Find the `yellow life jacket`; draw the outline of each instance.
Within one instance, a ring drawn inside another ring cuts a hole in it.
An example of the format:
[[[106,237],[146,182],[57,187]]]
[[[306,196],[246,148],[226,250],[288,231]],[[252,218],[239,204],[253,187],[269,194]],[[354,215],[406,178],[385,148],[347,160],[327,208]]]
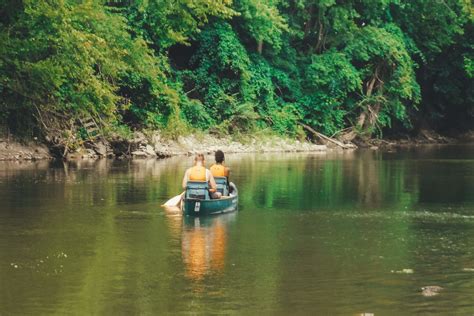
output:
[[[225,175],[225,167],[223,165],[219,164],[215,164],[211,166],[210,169],[211,172],[214,177],[224,177]]]
[[[203,166],[195,166],[190,169],[189,178],[189,180],[194,181],[207,181],[206,172],[206,168]]]

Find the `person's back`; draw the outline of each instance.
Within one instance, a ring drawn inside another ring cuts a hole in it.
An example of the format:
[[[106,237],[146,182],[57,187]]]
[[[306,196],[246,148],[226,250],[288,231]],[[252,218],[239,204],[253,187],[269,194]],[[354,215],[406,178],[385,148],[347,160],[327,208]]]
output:
[[[230,169],[223,165],[225,160],[224,154],[221,150],[217,150],[215,154],[215,159],[216,163],[211,166],[210,169],[211,172],[214,177],[226,177],[229,182]]]
[[[226,175],[226,167],[223,166],[225,165],[219,164],[215,164],[211,166],[210,169],[211,172],[214,177],[225,177]]]
[[[211,172],[205,168],[205,160],[203,154],[197,154],[194,160],[194,166],[186,170],[182,183],[182,186],[185,190],[188,181],[198,181],[207,182],[210,187],[209,191],[212,198],[220,198],[221,194],[218,192],[216,192],[216,183],[213,176]]]
[[[224,154],[221,150],[217,150],[215,154],[215,159],[216,163],[211,166],[210,169],[211,174],[216,178],[216,182],[218,187],[218,191],[219,191],[225,196],[229,195],[230,189],[229,184],[229,176],[230,172],[228,168],[224,165]],[[222,181],[221,178],[225,178],[227,180]]]
[[[208,181],[208,178],[206,174],[206,169],[204,166],[200,165],[198,165],[191,167],[189,170],[189,180],[194,181]]]

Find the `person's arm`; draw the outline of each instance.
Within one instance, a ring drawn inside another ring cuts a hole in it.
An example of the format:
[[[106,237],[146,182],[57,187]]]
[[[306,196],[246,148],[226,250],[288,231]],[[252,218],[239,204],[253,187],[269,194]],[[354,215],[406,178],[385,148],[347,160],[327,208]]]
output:
[[[189,169],[187,169],[184,175],[182,182],[182,188],[185,189],[187,184],[188,179]]]
[[[210,171],[209,172],[209,182],[211,190],[215,191],[217,186],[215,181],[214,177]]]
[[[226,166],[224,170],[224,174],[227,178],[229,182],[230,171],[231,170],[227,167]]]

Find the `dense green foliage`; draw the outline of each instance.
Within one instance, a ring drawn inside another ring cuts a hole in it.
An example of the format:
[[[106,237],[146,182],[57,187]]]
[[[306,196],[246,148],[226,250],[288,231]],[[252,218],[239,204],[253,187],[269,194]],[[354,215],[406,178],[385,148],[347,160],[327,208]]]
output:
[[[14,130],[32,131],[47,128],[55,121],[70,121],[73,129],[76,118],[92,116],[106,128],[157,128],[166,130],[175,136],[191,128],[227,133],[249,132],[268,127],[281,134],[294,136],[303,133],[297,122],[303,122],[330,136],[344,128],[350,137],[380,135],[384,129],[407,129],[428,124],[436,127],[469,126],[474,117],[474,8],[469,0],[351,0],[347,1],[325,0],[178,0],[94,1],[58,0],[3,0],[0,4],[0,120]]]

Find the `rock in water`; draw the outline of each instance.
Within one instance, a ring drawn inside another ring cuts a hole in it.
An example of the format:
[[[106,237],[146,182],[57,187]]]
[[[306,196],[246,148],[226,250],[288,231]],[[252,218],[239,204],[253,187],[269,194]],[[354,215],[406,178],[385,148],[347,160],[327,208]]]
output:
[[[405,268],[405,269],[394,271],[395,270],[391,270],[391,273],[406,274],[413,274],[414,272],[414,270],[413,269],[409,269]]]
[[[156,155],[156,153],[154,149],[151,145],[146,145],[145,150],[146,153],[151,157],[155,157]]]
[[[133,158],[145,158],[149,157],[148,153],[144,152],[146,151],[136,150],[138,151],[134,151],[131,153]]]
[[[426,286],[421,288],[422,292],[422,295],[426,297],[430,297],[433,296],[438,295],[441,290],[443,290],[443,288],[439,286],[433,285],[435,286]]]

